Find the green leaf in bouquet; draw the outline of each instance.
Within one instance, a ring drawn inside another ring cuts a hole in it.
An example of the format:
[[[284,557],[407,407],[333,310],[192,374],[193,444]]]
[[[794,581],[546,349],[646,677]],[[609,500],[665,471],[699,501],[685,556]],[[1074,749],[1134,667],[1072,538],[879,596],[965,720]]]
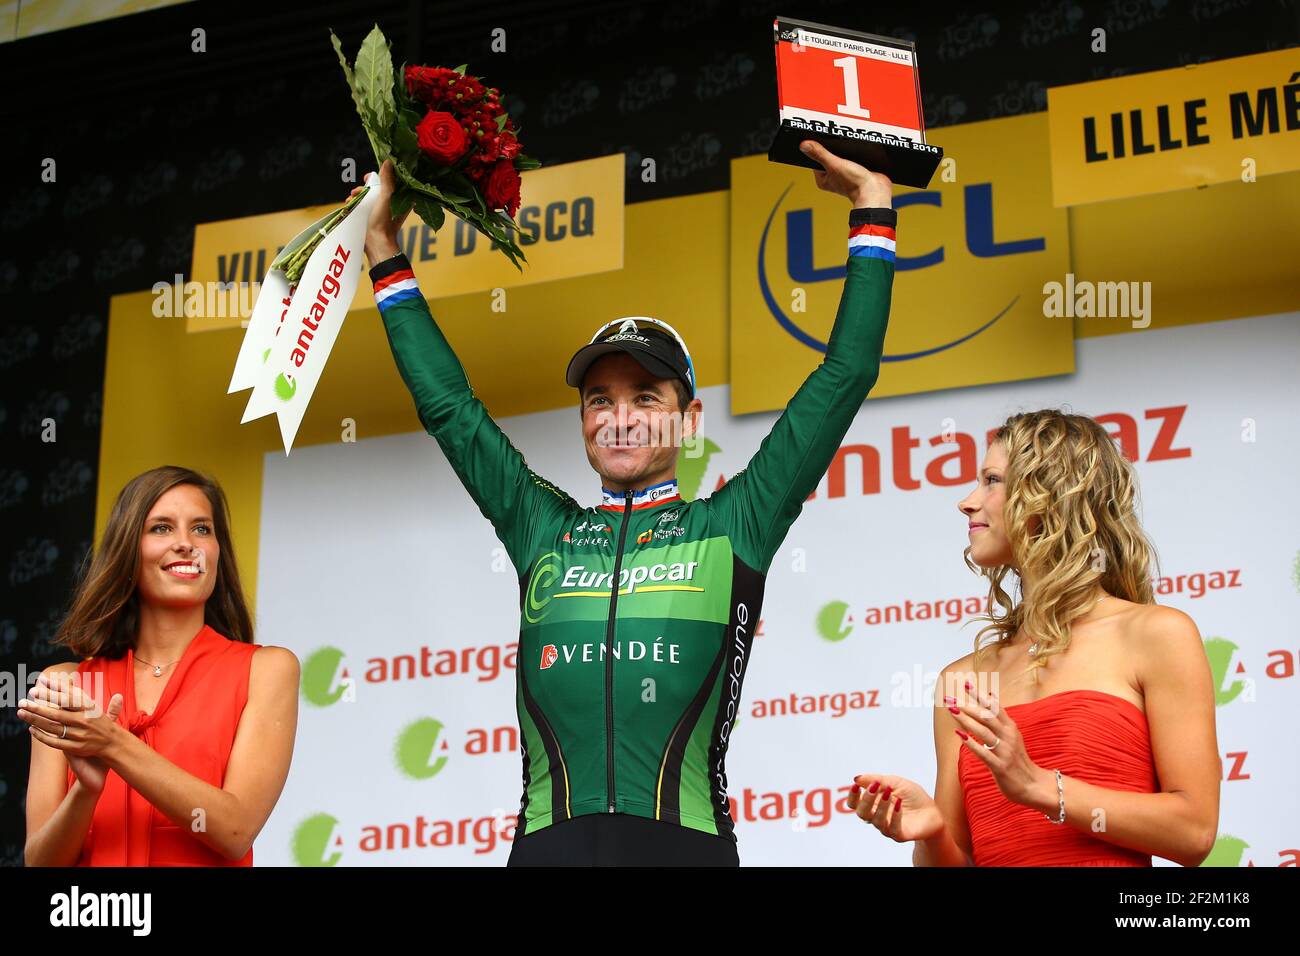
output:
[[[435,232],[443,226],[445,219],[445,213],[442,205],[426,196],[416,195],[413,202],[413,208],[417,215]]]
[[[514,220],[503,212],[498,211],[493,214],[504,233],[516,232],[522,234],[522,230]]]
[[[499,132],[503,130],[509,118],[507,114],[504,113],[496,118],[496,124]]]
[[[352,92],[355,100],[356,94],[356,88],[354,75],[343,51],[340,39],[330,30],[331,42],[336,52],[350,90]]]
[[[403,163],[398,159],[393,162],[394,169],[399,177],[410,189],[444,203],[447,201],[440,190],[422,181]]]
[[[412,125],[408,126],[404,119],[404,114],[399,114],[398,122],[393,126],[393,155],[405,165],[412,168],[417,164],[420,156],[417,135]]]
[[[513,242],[505,241],[494,244],[511,260],[509,261],[522,273],[523,267],[521,263],[527,261],[520,249]]]
[[[405,187],[398,187],[393,193],[390,210],[392,218],[396,219],[400,218],[412,209],[417,194]]]
[[[462,76],[465,75],[467,68],[467,64],[461,64],[455,68],[455,72],[459,72]]]
[[[468,177],[458,171],[453,171],[444,177],[444,183],[440,187],[444,197],[450,199],[454,196],[456,201],[464,205],[472,207],[482,213],[486,212],[486,208],[483,202],[481,194]]]
[[[370,109],[358,109],[359,114],[362,120],[362,125],[372,146],[377,161],[381,166],[383,161],[392,154],[391,143],[391,133],[389,128],[382,127],[378,118]]]
[[[355,69],[356,88],[361,100],[373,116],[377,127],[375,132],[383,135],[387,141],[396,112],[393,90],[394,74],[390,45],[377,24],[363,41],[356,58]]]
[[[532,157],[521,154],[516,157],[514,165],[517,171],[522,171],[540,168],[542,164],[540,161]]]
[[[376,161],[382,165],[391,151],[390,137],[395,109],[393,102],[393,57],[381,32],[377,25],[365,39],[356,58],[357,68],[354,72],[343,54],[343,44],[331,29],[329,35],[352,97],[356,110]],[[386,64],[387,89],[375,93],[372,88],[384,73]]]
[[[396,70],[394,74],[393,97],[396,113],[400,114],[403,109],[411,109],[413,105],[408,92],[405,78],[407,65],[404,61]]]

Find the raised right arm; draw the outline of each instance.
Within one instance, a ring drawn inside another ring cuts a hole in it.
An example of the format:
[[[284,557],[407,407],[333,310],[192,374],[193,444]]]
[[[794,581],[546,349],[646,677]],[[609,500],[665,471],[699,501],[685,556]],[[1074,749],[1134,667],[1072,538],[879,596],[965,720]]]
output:
[[[518,571],[525,574],[542,533],[563,515],[578,508],[572,498],[531,471],[520,453],[492,419],[481,401],[475,396],[459,360],[435,322],[418,287],[406,256],[398,253],[370,269],[377,302],[397,368],[413,398],[422,426],[435,438],[482,513],[491,521]]]
[[[413,398],[421,423],[440,445],[461,482],[493,526],[520,575],[525,574],[546,529],[577,506],[572,498],[532,472],[519,452],[490,417],[481,401],[475,396],[459,360],[435,322],[418,287],[408,259],[400,251],[397,240],[399,230],[409,212],[395,219],[391,214],[391,201],[397,180],[389,159],[380,167],[378,193],[367,224],[365,250],[376,299],[397,368]]]

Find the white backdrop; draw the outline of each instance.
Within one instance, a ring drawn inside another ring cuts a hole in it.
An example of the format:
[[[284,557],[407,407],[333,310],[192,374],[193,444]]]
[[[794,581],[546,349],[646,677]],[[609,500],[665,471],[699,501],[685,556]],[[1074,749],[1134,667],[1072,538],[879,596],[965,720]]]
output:
[[[870,444],[881,452],[881,490],[863,495],[859,467],[849,463],[844,496],[828,500],[826,478],[773,563],[728,764],[742,864],[910,864],[910,845],[895,845],[834,805],[858,772],[900,773],[933,790],[935,770],[929,693],[939,668],[970,651],[976,629],[968,615],[873,624],[872,609],[983,596],[985,590],[961,560],[967,525],[955,506],[974,482],[944,488],[926,480],[926,464],[956,447],[927,441],[950,427],[972,435],[982,461],[985,432],[1016,411],[1053,406],[1091,415],[1126,414],[1137,423],[1144,524],[1159,550],[1162,576],[1182,583],[1156,599],[1188,612],[1228,661],[1216,717],[1224,771],[1217,862],[1277,866],[1297,852],[1300,770],[1294,733],[1300,647],[1300,524],[1295,503],[1300,456],[1300,315],[1292,314],[1080,340],[1076,375],[866,402],[843,444]],[[497,540],[429,436],[410,434],[267,454],[258,595],[258,642],[288,646],[305,662],[297,748],[285,792],[254,848],[257,864],[503,865],[522,783],[515,728],[513,652],[518,614],[517,579]],[[588,505],[598,500],[598,481],[587,465],[573,409],[505,419],[501,424],[534,468]],[[726,387],[704,389],[704,434],[721,448],[708,459],[700,496],[745,465],[776,415],[729,416]],[[904,428],[921,443],[909,456],[917,490],[899,488],[893,439]],[[764,717],[770,701],[794,694],[800,713]],[[1160,436],[1176,416],[1151,410],[1186,406],[1170,442]],[[393,672],[407,654],[415,671]],[[1165,458],[1162,444],[1191,454]]]

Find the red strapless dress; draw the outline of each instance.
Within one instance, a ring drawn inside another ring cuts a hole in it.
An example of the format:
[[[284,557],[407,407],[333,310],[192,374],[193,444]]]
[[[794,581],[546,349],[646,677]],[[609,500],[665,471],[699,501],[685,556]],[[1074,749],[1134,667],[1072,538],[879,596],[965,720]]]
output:
[[[1158,787],[1145,714],[1134,703],[1102,691],[1070,690],[1005,708],[1020,730],[1028,755],[1038,765],[1106,789],[1157,793]],[[987,766],[964,745],[959,752],[958,771],[976,866],[1152,866],[1151,855],[1111,844],[1065,824],[1053,824],[1038,810],[1011,802],[1000,792]],[[1071,798],[1068,778],[1065,783],[1065,798],[1069,808]]]
[[[232,641],[206,625],[186,648],[152,713],[136,709],[133,650],[115,660],[91,657],[77,667],[86,687],[105,708],[114,693],[122,693],[125,701],[118,720],[150,747],[187,772],[221,788],[238,724],[247,699],[252,656],[261,645]],[[188,827],[178,827],[113,771],[109,771],[77,864],[81,866],[252,866],[252,848],[238,861],[228,860],[195,837]],[[76,778],[69,769],[68,788]]]

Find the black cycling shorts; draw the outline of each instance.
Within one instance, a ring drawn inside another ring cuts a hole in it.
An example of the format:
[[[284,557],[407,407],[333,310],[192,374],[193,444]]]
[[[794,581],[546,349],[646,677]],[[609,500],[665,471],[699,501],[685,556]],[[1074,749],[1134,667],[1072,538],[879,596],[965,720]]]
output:
[[[732,839],[678,825],[626,814],[588,814],[557,823],[514,840],[507,866],[640,866],[739,867],[737,844]]]

